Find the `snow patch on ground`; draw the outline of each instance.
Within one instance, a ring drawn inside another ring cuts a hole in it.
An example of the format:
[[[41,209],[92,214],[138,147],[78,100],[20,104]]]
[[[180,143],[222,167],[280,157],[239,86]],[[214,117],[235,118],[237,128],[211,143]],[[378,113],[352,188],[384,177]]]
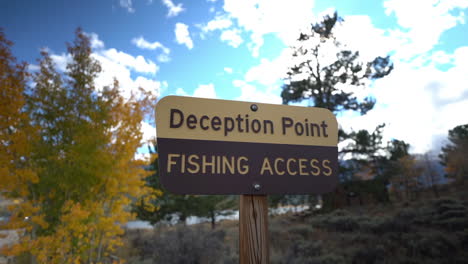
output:
[[[310,208],[308,205],[301,205],[297,206],[285,206],[274,208],[269,209],[269,215],[278,215],[285,214],[291,212],[296,213],[304,211]],[[134,221],[130,221],[124,226],[128,229],[151,229],[155,228],[148,221],[136,220]],[[239,211],[235,210],[227,210],[221,212],[216,218],[216,222],[224,220],[239,220]],[[191,216],[186,219],[186,225],[192,225],[206,222],[210,222],[211,220],[210,218],[202,217]],[[166,223],[170,225],[178,224],[178,218],[175,214],[171,220]]]

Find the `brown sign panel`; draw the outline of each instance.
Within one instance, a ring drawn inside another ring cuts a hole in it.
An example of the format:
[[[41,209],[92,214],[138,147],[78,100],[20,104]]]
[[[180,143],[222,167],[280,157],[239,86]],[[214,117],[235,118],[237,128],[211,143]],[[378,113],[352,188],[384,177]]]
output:
[[[159,170],[163,186],[173,193],[182,194],[292,194],[325,193],[331,191],[338,182],[337,145],[338,129],[335,117],[328,109],[255,103],[173,96],[168,96],[159,101],[156,107],[157,140],[159,155]]]

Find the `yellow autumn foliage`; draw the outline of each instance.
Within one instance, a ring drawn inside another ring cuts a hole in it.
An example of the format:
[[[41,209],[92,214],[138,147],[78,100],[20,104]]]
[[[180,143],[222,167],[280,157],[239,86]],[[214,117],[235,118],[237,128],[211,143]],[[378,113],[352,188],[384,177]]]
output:
[[[123,263],[110,257],[122,243],[123,225],[135,216],[128,210],[131,203],[143,197],[157,198],[157,193],[145,186],[144,178],[150,174],[144,170],[145,163],[134,158],[135,153],[141,142],[141,122],[149,113],[155,98],[149,93],[139,91],[126,98],[120,95],[118,81],[99,89],[93,85],[101,70],[99,63],[92,57],[89,39],[81,30],[77,30],[75,41],[67,47],[72,60],[67,66],[66,79],[55,70],[54,62],[44,50],[39,72],[33,76],[34,85],[25,93],[27,75],[24,64],[16,64],[9,50],[10,44],[0,31],[0,116],[0,142],[12,142],[7,144],[0,144],[0,191],[20,202],[10,205],[11,219],[4,228],[17,230],[21,235],[20,243],[2,248],[2,254],[9,255],[27,254],[37,263]]]

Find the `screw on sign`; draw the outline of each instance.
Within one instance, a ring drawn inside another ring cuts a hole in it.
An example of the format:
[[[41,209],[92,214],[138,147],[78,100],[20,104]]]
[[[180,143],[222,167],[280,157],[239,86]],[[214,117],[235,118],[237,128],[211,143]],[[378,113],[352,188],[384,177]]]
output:
[[[156,107],[156,121],[161,181],[166,189],[177,194],[240,194],[240,263],[268,263],[267,211],[267,194],[321,194],[332,191],[338,183],[337,170],[338,166],[337,157],[338,125],[335,117],[330,111],[320,108],[265,104],[196,98],[173,96],[168,96],[159,101]]]
[[[253,187],[256,191],[259,191],[261,189],[261,185],[257,183],[255,183],[254,182]]]

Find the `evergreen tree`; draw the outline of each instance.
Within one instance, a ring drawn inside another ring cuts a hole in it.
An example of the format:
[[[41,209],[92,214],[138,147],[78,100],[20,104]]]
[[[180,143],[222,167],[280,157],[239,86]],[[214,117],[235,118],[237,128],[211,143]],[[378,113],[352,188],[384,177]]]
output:
[[[292,102],[299,102],[303,100],[309,100],[310,106],[326,108],[336,114],[345,111],[355,111],[364,114],[373,108],[376,100],[368,96],[360,101],[355,94],[356,88],[364,87],[374,80],[385,77],[392,71],[393,67],[389,57],[378,57],[371,61],[366,63],[360,61],[359,52],[347,49],[345,45],[340,42],[335,35],[337,25],[343,21],[336,12],[331,16],[325,16],[323,21],[311,25],[310,32],[300,34],[297,45],[292,47],[294,64],[289,69],[288,76],[281,95],[285,104]],[[348,133],[339,128],[339,142],[347,140],[351,142],[342,152],[341,154],[352,153],[362,161],[366,160],[371,162],[377,151],[381,149],[381,136],[383,124],[377,127],[372,134],[365,130]]]
[[[208,217],[210,220],[212,229],[215,229],[216,225],[216,218],[223,215],[227,214],[229,209],[233,209],[237,207],[238,204],[237,199],[231,196],[221,195],[206,195],[198,197],[199,206],[196,207],[200,209],[195,212],[195,216],[204,217]]]
[[[389,142],[387,148],[389,155],[390,155],[389,160],[393,161],[397,161],[397,160],[406,156],[409,155],[409,151],[410,145],[404,141],[402,140],[393,139],[393,140]]]
[[[355,95],[356,89],[364,87],[373,81],[386,76],[394,69],[389,57],[378,57],[368,62],[361,62],[358,51],[349,50],[346,45],[340,42],[335,33],[338,24],[343,21],[336,12],[332,15],[325,16],[323,20],[310,26],[310,31],[301,33],[297,41],[297,45],[292,47],[294,64],[289,67],[288,76],[285,81],[281,95],[284,104],[309,100],[309,106],[325,108],[336,114],[346,111],[354,111],[365,114],[375,106],[375,99],[368,97],[361,100]],[[340,142],[346,141],[350,142],[341,152],[342,157],[346,154],[352,154],[353,158],[357,160],[356,167],[343,166],[339,169],[341,174],[349,174],[353,175],[369,166],[375,172],[378,156],[377,151],[381,150],[381,136],[383,125],[379,125],[372,134],[365,130],[347,133],[340,128],[338,134]],[[326,196],[325,200],[329,200]]]
[[[464,185],[468,175],[468,124],[458,126],[448,131],[448,137],[449,143],[443,147],[440,155],[439,156],[442,165],[446,167],[446,171],[447,177],[452,178]]]
[[[289,69],[287,81],[282,92],[283,103],[296,102],[306,99],[310,100],[312,106],[326,108],[335,113],[348,110],[358,111],[363,115],[373,108],[375,100],[369,97],[360,102],[352,91],[348,87],[356,88],[364,86],[367,82],[381,78],[387,75],[392,71],[393,67],[389,57],[378,57],[364,65],[359,59],[359,52],[349,50],[337,40],[334,31],[337,24],[343,21],[336,12],[331,16],[326,16],[323,21],[312,25],[310,32],[299,34],[298,45],[293,47],[293,59],[298,62]]]
[[[216,217],[222,215],[224,211],[234,208],[236,205],[235,201],[232,197],[219,195],[182,195],[172,194],[164,189],[161,183],[158,167],[158,158],[156,142],[153,142],[153,147],[149,147],[149,151],[152,155],[152,160],[151,165],[147,168],[152,174],[146,178],[146,185],[151,188],[154,192],[143,197],[134,205],[133,209],[137,214],[139,219],[149,221],[153,224],[163,221],[170,222],[175,215],[181,223],[185,223],[187,218],[191,216],[206,217],[210,218],[213,230],[216,225]]]
[[[150,165],[147,169],[151,174],[145,178],[146,186],[150,188],[156,192],[156,195],[143,197],[135,204],[133,209],[139,219],[149,221],[153,224],[163,221],[171,222],[174,216],[177,216],[179,221],[184,223],[189,216],[194,215],[197,210],[198,202],[197,197],[190,195],[175,195],[165,190],[160,181],[157,148],[156,142],[153,142],[153,148],[148,147],[152,157],[152,161]]]

